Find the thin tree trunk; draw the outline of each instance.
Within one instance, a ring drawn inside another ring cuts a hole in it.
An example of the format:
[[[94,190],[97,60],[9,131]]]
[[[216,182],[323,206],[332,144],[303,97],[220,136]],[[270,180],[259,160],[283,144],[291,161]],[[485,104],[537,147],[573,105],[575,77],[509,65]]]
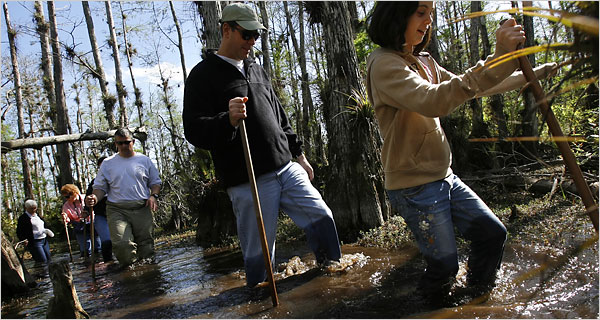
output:
[[[181,28],[178,20],[176,14],[175,9],[173,3],[173,1],[169,1],[170,8],[171,10],[172,16],[177,32],[178,37],[178,41],[177,46],[179,51],[181,64],[183,73],[183,76],[184,84],[187,79],[187,73],[186,69],[184,52],[183,47],[183,40]]]
[[[500,138],[505,138],[509,136],[506,117],[504,110],[504,102],[502,93],[490,97],[488,101],[493,115],[492,120],[496,125],[497,133]],[[480,33],[483,52],[480,59],[484,58],[492,54],[492,50],[488,35],[485,16],[481,16]],[[512,147],[512,143],[502,140],[493,146],[493,148],[500,152],[503,156],[510,154]],[[493,168],[503,167],[506,163],[498,161],[504,157],[493,157]]]
[[[15,219],[12,205],[9,199],[14,199],[11,194],[10,190],[13,190],[9,186],[9,175],[8,173],[10,169],[8,165],[8,162],[5,154],[1,154],[1,167],[3,191],[2,194],[2,201],[4,209],[3,212],[8,215],[11,221]]]
[[[62,58],[60,49],[54,5],[53,1],[47,2],[49,16],[51,36],[51,44],[53,55],[53,63],[56,101],[57,121],[55,125],[55,133],[59,135],[67,133],[67,108],[65,99],[62,69]],[[59,177],[59,182],[60,186],[73,182],[71,167],[71,159],[68,144],[60,144],[57,146],[58,156],[56,161],[60,172]]]
[[[38,199],[38,212],[43,218],[45,204],[44,206],[45,198],[42,193],[42,184],[41,177],[43,176],[39,169],[41,166],[43,171],[42,163],[39,162],[40,157],[39,156],[40,150],[36,150],[32,150],[33,154],[32,160],[33,164],[33,174],[35,183],[34,185],[36,197],[32,199]],[[34,111],[32,105],[36,105],[30,101],[28,101],[29,107],[28,106],[29,128],[29,132],[31,133],[35,132],[33,116]]]
[[[87,171],[88,166],[84,165],[88,162],[87,152],[83,151],[86,150],[83,141],[80,141],[76,144],[71,144],[75,147],[76,145],[79,150],[79,156],[77,157],[74,156],[76,168],[78,175],[78,180],[83,189],[84,188],[87,187]],[[81,86],[77,84],[76,91],[76,97],[75,101],[77,106],[77,112],[76,123],[78,132],[84,132],[81,108],[81,101],[80,97],[81,93]],[[74,155],[78,154],[74,152]]]
[[[291,15],[288,8],[288,3],[284,1],[283,3],[288,27],[294,48],[300,65],[301,73],[302,107],[301,117],[299,117],[300,123],[298,130],[301,134],[305,147],[305,153],[308,159],[310,160],[314,159],[314,148],[311,137],[312,136],[311,131],[310,112],[313,107],[312,104],[313,104],[308,81],[308,73],[306,63],[306,55],[304,45],[304,32],[303,9],[302,2],[298,2],[299,31],[300,39],[300,43],[296,40],[295,31],[296,30],[293,26]]]
[[[379,226],[390,215],[383,185],[383,173],[380,157],[381,139],[374,120],[358,115],[353,119],[349,112],[344,112],[350,103],[348,96],[355,90],[364,91],[360,76],[357,69],[358,63],[352,35],[352,27],[346,2],[327,1],[316,4],[321,14],[319,21],[323,26],[328,75],[328,80],[324,94],[324,114],[329,144],[328,153],[329,162],[326,188],[324,196],[334,215],[336,223],[344,240],[354,240],[361,230],[367,230]]]
[[[286,41],[285,44],[288,52],[287,57],[287,61],[290,74],[289,76],[290,80],[291,92],[291,97],[292,101],[288,104],[293,107],[295,114],[294,119],[295,117],[296,128],[294,129],[298,132],[302,132],[302,111],[300,103],[300,99],[298,95],[298,78],[296,70],[295,56],[291,49],[289,45],[289,41]]]
[[[25,138],[23,106],[23,102],[21,86],[21,80],[15,42],[16,32],[12,27],[10,20],[7,3],[4,1],[3,6],[7,31],[8,35],[12,68],[14,91],[17,108],[19,138]],[[26,198],[31,199],[34,197],[30,166],[28,160],[28,156],[26,150],[21,150],[21,160],[23,175],[23,185]]]
[[[142,111],[143,107],[143,103],[141,91],[137,86],[134,75],[133,70],[131,55],[131,45],[128,40],[127,36],[128,32],[126,22],[126,16],[123,10],[121,1],[119,4],[122,19],[123,35],[125,50],[129,70],[133,88],[134,90],[135,100],[134,104],[137,108],[139,125],[141,128],[143,125],[143,115]],[[145,155],[147,152],[146,147],[146,143],[143,139],[141,142],[142,146],[142,151]],[[187,76],[184,74],[184,81]],[[185,66],[183,66],[184,72],[185,73]]]
[[[472,115],[472,124],[470,136],[475,138],[484,137],[489,137],[488,125],[484,122],[483,111],[482,98],[478,98],[469,100],[469,104]],[[470,20],[471,23],[469,33],[469,61],[470,65],[475,65],[479,60],[479,52],[480,48],[479,41],[479,30],[481,27],[481,22],[480,18],[475,18]],[[491,163],[488,150],[488,145],[484,144],[469,144],[468,147],[470,150],[468,154],[469,163],[479,167],[486,167]],[[471,1],[470,7],[471,13],[477,12],[481,11],[481,1]]]
[[[109,129],[113,129],[117,127],[114,115],[114,108],[116,101],[115,97],[109,93],[107,86],[108,82],[104,70],[102,61],[95,34],[95,30],[90,10],[88,1],[82,1],[83,12],[85,17],[91,46],[96,68],[94,75],[94,77],[98,79],[101,91],[104,108],[109,127]]]
[[[309,75],[307,68],[307,62],[305,44],[304,10],[303,2],[299,1],[298,4],[298,9],[300,46],[298,53],[301,71],[302,72],[301,79],[303,119],[303,128],[304,130],[303,135],[307,144],[307,148],[309,151],[307,154],[311,160],[315,160],[315,141],[313,141],[313,132],[320,129],[317,122],[315,109],[310,88]],[[320,157],[317,161],[321,162],[324,160]]]
[[[489,135],[488,127],[484,120],[483,116],[482,99],[480,98],[470,100],[470,105],[472,112],[472,124],[471,137],[484,137]],[[481,23],[480,18],[475,18],[470,20],[471,22],[471,29],[469,33],[469,61],[470,65],[475,65],[479,60],[479,30],[481,27]],[[477,12],[481,11],[481,1],[471,1],[471,13]]]
[[[34,171],[36,178],[37,190],[38,198],[37,196],[38,202],[38,211],[43,218],[45,212],[44,208],[46,207],[47,199],[49,199],[47,196],[47,184],[43,178],[44,172],[43,155],[41,150],[34,150],[34,156],[35,162]]]
[[[314,52],[314,56],[312,57],[313,65],[317,77],[316,81],[320,87],[320,91],[323,91],[323,76],[321,71],[320,62],[322,58],[319,56],[319,52],[323,52],[321,37],[318,33],[319,28],[315,26],[310,27],[312,38],[312,44],[314,48],[319,48],[311,51]],[[315,143],[315,158],[320,160],[321,163],[325,165],[327,162],[325,147],[322,136],[322,129],[321,123],[324,122],[321,117],[317,118],[317,108],[315,108],[315,112],[310,114],[312,114],[315,116],[315,129],[313,132],[313,140]]]
[[[43,73],[43,85],[49,104],[49,111],[48,113],[53,123],[56,123],[56,95],[54,85],[54,79],[53,74],[51,71],[52,65],[52,61],[50,57],[49,29],[49,25],[45,20],[44,13],[42,7],[41,1],[35,1],[34,6],[36,12],[34,16],[36,21],[36,30],[40,38],[41,52],[41,66]]]
[[[269,31],[263,31],[261,35],[261,45],[263,60],[263,68],[267,74],[269,78],[272,78],[272,71],[270,53],[270,36]],[[262,24],[269,30],[269,18],[266,6],[266,1],[257,1],[258,6],[260,10],[262,20]]]
[[[431,33],[431,40],[427,48],[427,50],[432,56],[436,61],[441,62],[439,50],[439,46],[438,41],[437,34],[436,30],[438,30],[437,16],[437,12],[435,12],[433,16],[433,19],[431,27],[430,25]]]
[[[109,28],[110,34],[110,39],[109,43],[112,48],[113,60],[114,60],[115,68],[116,87],[120,110],[119,111],[119,123],[120,127],[125,127],[129,126],[129,123],[125,98],[127,94],[123,83],[121,67],[119,47],[117,40],[113,19],[111,1],[106,1],[105,4],[107,19],[107,23]]]
[[[538,112],[538,108],[535,99],[531,90],[527,88],[524,95],[524,108],[521,113],[521,136],[539,136],[538,129],[539,125]],[[526,36],[525,47],[535,46],[534,38],[535,38],[533,22],[533,17],[525,15],[523,17],[523,26]],[[526,141],[521,144],[524,148],[523,152],[530,154],[535,157],[537,157],[538,141]],[[530,54],[528,58],[532,66],[536,66],[535,58],[535,54]],[[523,1],[522,6],[527,7],[532,6],[532,1]]]

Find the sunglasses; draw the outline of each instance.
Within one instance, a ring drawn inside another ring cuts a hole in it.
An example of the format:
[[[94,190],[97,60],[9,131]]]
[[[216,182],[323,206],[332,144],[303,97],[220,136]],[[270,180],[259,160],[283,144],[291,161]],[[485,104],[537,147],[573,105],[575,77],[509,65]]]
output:
[[[242,39],[246,41],[251,40],[249,39],[254,38],[255,42],[260,37],[260,33],[256,31],[252,31],[243,29],[240,29],[236,27],[233,28],[239,32],[240,32]]]
[[[131,143],[133,141],[131,140],[128,140],[124,141],[116,141],[116,144],[119,145],[126,145]]]
[[[66,198],[70,198],[71,197],[73,193],[69,193],[67,194],[63,194],[62,196]]]

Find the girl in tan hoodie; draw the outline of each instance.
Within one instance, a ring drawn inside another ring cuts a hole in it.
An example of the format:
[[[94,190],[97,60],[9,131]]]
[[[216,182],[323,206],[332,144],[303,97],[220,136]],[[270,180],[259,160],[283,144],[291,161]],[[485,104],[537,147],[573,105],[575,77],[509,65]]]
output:
[[[427,268],[420,282],[420,289],[425,296],[437,299],[447,297],[458,270],[458,260],[454,230],[455,226],[471,244],[467,276],[468,286],[478,293],[488,292],[494,287],[496,274],[501,262],[507,229],[482,200],[451,171],[452,156],[449,144],[438,119],[446,115],[471,98],[499,93],[517,88],[525,83],[521,73],[512,74],[518,66],[516,59],[491,69],[485,67],[484,63],[511,51],[526,39],[522,27],[511,18],[496,31],[496,53],[460,75],[455,75],[441,67],[430,55],[422,51],[429,42],[434,5],[432,1],[413,2],[378,2],[369,20],[368,32],[373,42],[381,47],[372,52],[367,61],[367,89],[369,100],[374,107],[383,139],[382,158],[385,174],[385,184],[392,206],[400,213],[415,236],[421,252],[427,261]],[[538,76],[549,73],[556,64],[547,64],[536,70]]]

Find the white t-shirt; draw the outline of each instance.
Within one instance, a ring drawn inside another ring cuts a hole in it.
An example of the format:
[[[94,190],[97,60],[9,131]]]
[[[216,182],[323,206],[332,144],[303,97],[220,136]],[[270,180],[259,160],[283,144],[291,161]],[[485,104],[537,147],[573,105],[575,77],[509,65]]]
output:
[[[122,157],[118,154],[109,157],[104,160],[100,167],[94,182],[93,188],[103,190],[107,195],[107,201],[115,203],[127,201],[147,200],[150,196],[150,187],[154,185],[162,185],[158,171],[150,159],[145,155],[136,153],[132,157],[126,158]]]

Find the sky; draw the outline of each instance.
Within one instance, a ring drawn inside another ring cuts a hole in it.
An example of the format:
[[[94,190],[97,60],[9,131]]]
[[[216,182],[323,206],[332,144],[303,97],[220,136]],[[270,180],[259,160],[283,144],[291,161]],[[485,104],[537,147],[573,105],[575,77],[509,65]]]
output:
[[[180,59],[177,47],[168,41],[159,27],[173,39],[178,41],[167,1],[158,1],[154,3],[157,10],[166,9],[165,20],[159,24],[155,19],[161,14],[154,14],[151,8],[141,11],[131,12],[132,3],[123,3],[123,9],[127,11],[127,26],[143,29],[146,35],[132,32],[128,33],[128,39],[141,54],[149,54],[159,47],[161,63],[160,67],[165,75],[170,76],[170,81],[178,108],[182,109],[184,84]],[[76,51],[87,54],[87,59],[93,64],[90,43],[82,8],[81,1],[56,1],[55,6],[60,41],[75,47]],[[20,55],[25,55],[35,60],[41,58],[39,39],[33,28],[35,24],[33,17],[34,8],[33,1],[7,1],[12,28],[17,30],[17,47]],[[201,45],[196,34],[196,24],[200,23],[195,7],[191,1],[175,1],[174,6],[183,31],[186,66],[188,73],[200,59]],[[109,84],[108,88],[114,95],[115,91],[115,67],[111,57],[112,49],[108,46],[109,30],[106,21],[105,2],[89,1],[93,17],[96,37],[101,49],[102,61]],[[133,71],[136,83],[147,100],[152,90],[156,91],[160,82],[159,67],[157,63],[148,64],[139,56],[133,58]],[[133,89],[126,56],[121,54],[122,77],[126,88],[130,94],[127,101],[130,107],[133,103]],[[79,72],[75,69],[69,70],[70,62],[63,60],[65,88],[69,88],[73,82],[81,81]],[[0,30],[3,60],[10,57],[4,12],[2,12]],[[113,21],[118,31],[123,27],[118,2],[112,2]],[[46,20],[48,20],[47,3],[42,3]],[[123,37],[117,34],[117,41],[122,45]],[[74,96],[67,96],[68,104],[72,103]],[[6,77],[2,76],[2,83],[6,83]],[[61,48],[64,57],[65,50]]]

